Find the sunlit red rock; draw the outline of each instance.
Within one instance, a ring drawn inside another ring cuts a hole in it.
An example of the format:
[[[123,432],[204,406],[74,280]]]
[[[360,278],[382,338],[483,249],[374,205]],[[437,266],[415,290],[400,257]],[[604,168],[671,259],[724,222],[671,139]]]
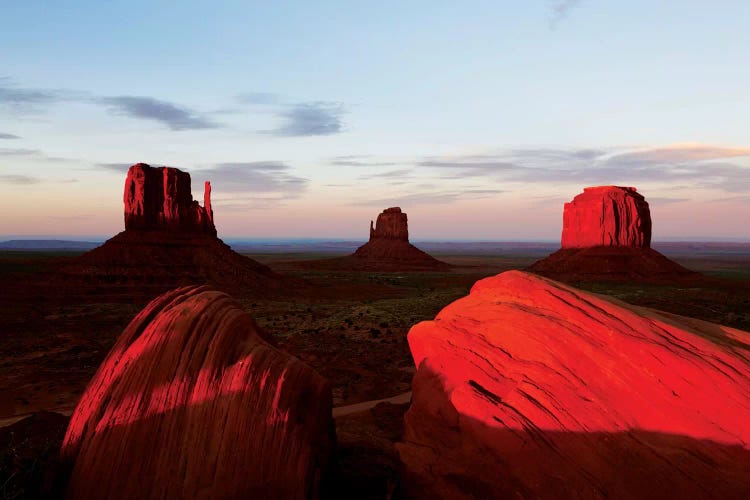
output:
[[[584,188],[584,192],[578,195],[570,202],[564,204],[562,239],[561,244],[562,248],[581,248],[599,246],[620,246],[640,248],[650,247],[652,225],[649,206],[644,197],[632,187],[606,186]]]
[[[141,162],[130,167],[126,179],[123,199],[124,209],[125,229],[155,229],[173,231],[183,231],[216,235],[210,203],[210,183],[206,181],[204,193],[204,208],[191,195],[191,179],[189,173],[170,167],[152,167]]]
[[[529,267],[529,271],[555,279],[568,282],[597,281],[632,281],[658,283],[671,283],[700,280],[699,275],[672,261],[658,252],[650,248],[652,225],[649,206],[644,197],[631,187],[600,186],[586,188],[570,202],[564,205],[561,249]]]
[[[124,331],[90,383],[73,414],[62,447],[61,458],[73,467],[67,491],[68,498],[308,498],[317,496],[333,444],[330,389],[326,381],[305,364],[273,347],[251,317],[228,295],[205,287],[185,287],[162,295],[150,303]]]
[[[408,498],[749,498],[750,490],[750,333],[622,303],[613,299],[591,294],[527,273],[512,271],[476,282],[469,295],[445,307],[433,321],[419,323],[410,330],[408,341],[418,370],[414,378],[412,404],[406,416],[403,443],[397,445],[403,465],[403,486]]]
[[[210,284],[226,290],[242,289],[245,293],[266,295],[274,290],[283,288],[281,277],[262,264],[233,251],[217,237],[211,201],[211,185],[207,180],[204,185],[204,206],[193,200],[189,174],[178,169],[169,167],[154,168],[140,162],[129,168],[123,194],[125,230],[108,240],[101,246],[64,264],[51,279],[60,281],[67,293],[99,293],[114,298],[139,294],[149,298],[174,287],[191,284]]]

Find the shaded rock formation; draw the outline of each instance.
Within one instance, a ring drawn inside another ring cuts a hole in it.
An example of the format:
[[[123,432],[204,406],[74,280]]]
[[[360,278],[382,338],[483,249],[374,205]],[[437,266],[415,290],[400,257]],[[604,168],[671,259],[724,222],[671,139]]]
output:
[[[298,266],[306,268],[331,269],[347,271],[395,272],[408,271],[437,271],[450,269],[450,265],[436,259],[409,243],[407,214],[401,211],[400,207],[391,207],[380,213],[374,226],[371,220],[370,225],[370,234],[369,241],[358,248],[353,255],[340,258],[300,262]]]
[[[373,221],[370,222],[370,232],[369,241],[380,239],[398,240],[408,242],[408,225],[407,214],[402,212],[399,207],[392,207],[386,209],[378,215],[375,227],[373,227]]]
[[[410,498],[747,498],[750,493],[750,358],[750,333],[719,325],[629,305],[610,298],[591,294],[525,272],[511,271],[476,282],[469,295],[445,307],[433,321],[418,323],[407,336],[417,370],[414,378],[412,404],[405,417],[404,442],[397,445],[403,465],[405,494]]]
[[[70,288],[91,286],[104,288],[93,293],[102,292],[114,299],[119,296],[130,296],[134,293],[150,298],[176,286],[207,283],[225,289],[241,288],[246,292],[263,294],[282,288],[281,277],[262,264],[234,252],[217,237],[210,197],[211,187],[209,182],[205,182],[203,207],[192,198],[189,174],[178,169],[166,167],[154,168],[140,162],[129,169],[124,190],[124,210],[125,230],[98,247],[64,265],[56,277]]]
[[[701,276],[690,271],[650,248],[652,225],[649,206],[644,197],[631,187],[601,186],[586,188],[570,202],[564,205],[561,249],[529,267],[529,271],[563,281],[637,281],[658,283],[691,280],[698,280]]]
[[[139,163],[130,167],[126,179],[123,199],[124,203],[125,230],[132,229],[136,230],[153,229],[169,231],[182,231],[203,234],[216,235],[210,201],[210,182],[205,182],[204,201],[204,208],[191,195],[191,179],[189,173],[170,167],[161,167],[155,168],[143,163]]]
[[[644,197],[632,187],[606,186],[584,188],[584,192],[578,195],[570,202],[564,204],[562,239],[561,244],[562,248],[581,248],[599,246],[615,246],[641,248],[650,247],[652,225],[649,206]]]
[[[126,328],[88,386],[72,416],[61,448],[61,458],[72,468],[66,495],[70,498],[304,498],[317,497],[334,441],[331,391],[326,381],[304,363],[274,348],[250,316],[226,294],[203,287],[184,287],[167,293],[152,301]]]

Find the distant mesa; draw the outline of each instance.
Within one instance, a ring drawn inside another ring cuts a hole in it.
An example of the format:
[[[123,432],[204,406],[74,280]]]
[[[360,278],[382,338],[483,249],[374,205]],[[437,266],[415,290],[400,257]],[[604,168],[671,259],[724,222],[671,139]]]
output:
[[[90,285],[102,287],[102,292],[110,295],[139,293],[150,297],[174,287],[190,284],[208,284],[230,290],[240,288],[249,293],[265,294],[276,288],[282,288],[281,277],[262,264],[234,252],[217,237],[211,201],[211,187],[209,181],[205,183],[203,207],[192,197],[190,174],[173,167],[152,167],[142,162],[129,167],[123,194],[125,230],[94,249],[68,263],[58,273],[65,283],[73,286]]]
[[[386,209],[378,215],[376,224],[373,228],[373,221],[370,221],[370,241],[377,239],[388,239],[408,242],[408,225],[407,214],[401,211],[400,207],[394,207]]]
[[[403,442],[396,445],[405,472],[401,480],[407,498],[749,498],[750,489],[750,371],[750,332],[630,305],[608,297],[592,294],[526,272],[511,271],[476,282],[469,295],[448,305],[433,320],[413,326],[407,337],[416,368],[411,406],[406,415]]]
[[[386,209],[378,215],[376,222],[370,221],[369,242],[359,247],[351,256],[313,261],[305,261],[298,263],[299,267],[341,270],[346,271],[388,272],[417,271],[441,271],[450,269],[451,265],[438,260],[409,243],[407,214],[398,207],[392,207]]]
[[[270,345],[268,337],[230,296],[201,285],[175,289],[153,300],[128,325],[94,376],[73,413],[62,445],[61,458],[71,469],[66,498],[314,498],[318,498],[334,443],[331,388],[326,381],[307,365]]]
[[[659,283],[699,279],[699,275],[679,265],[651,248],[652,223],[649,206],[645,198],[632,187],[608,186],[586,188],[570,202],[564,205],[561,249],[529,267],[529,271],[563,281],[634,281]]]

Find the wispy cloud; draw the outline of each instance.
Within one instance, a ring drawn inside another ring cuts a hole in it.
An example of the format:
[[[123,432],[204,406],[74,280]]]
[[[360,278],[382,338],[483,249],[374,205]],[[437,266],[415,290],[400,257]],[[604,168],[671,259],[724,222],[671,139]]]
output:
[[[549,25],[551,29],[555,29],[560,23],[570,15],[570,12],[580,4],[580,0],[552,0],[550,8],[550,12]]]
[[[439,205],[453,203],[463,199],[476,199],[493,197],[504,192],[504,190],[496,189],[465,189],[463,190],[456,190],[432,192],[418,192],[391,196],[393,197],[364,200],[353,202],[352,205],[363,206],[399,206],[406,207],[420,205]]]
[[[7,140],[11,140],[20,139],[20,137],[16,135],[5,133],[0,133],[0,139]]]
[[[134,163],[122,163],[112,162],[110,163],[107,162],[103,163],[95,163],[95,169],[102,169],[110,171],[117,173],[126,173],[131,165]]]
[[[18,185],[29,185],[41,183],[41,179],[34,177],[25,175],[9,174],[4,175],[0,175],[0,183],[4,183]]]
[[[608,161],[613,163],[628,164],[660,164],[694,162],[708,160],[712,160],[750,156],[750,148],[740,147],[723,147],[708,145],[690,145],[677,145],[618,154],[610,157]]]
[[[209,120],[189,108],[150,97],[136,96],[116,96],[112,97],[104,97],[96,100],[106,106],[115,114],[156,121],[165,125],[172,130],[180,131],[185,130],[195,130],[216,128],[220,125]]]
[[[41,154],[41,151],[35,149],[15,148],[0,148],[0,156],[28,156],[37,155]]]
[[[388,179],[403,178],[408,176],[415,171],[412,169],[398,169],[384,172],[375,173],[363,175],[358,178],[362,180],[383,178]]]
[[[346,156],[339,156],[332,158],[329,162],[329,164],[335,166],[358,167],[369,167],[392,166],[397,165],[397,162],[387,161],[370,161],[371,156],[367,155],[348,155]]]
[[[291,167],[283,162],[273,161],[260,161],[256,162],[245,162],[223,163],[218,164],[214,167],[207,169],[196,170],[192,172],[193,177],[200,176],[212,182],[217,192],[226,193],[276,193],[285,198],[291,198],[296,197],[306,190],[308,183],[308,179],[293,175]]]
[[[287,137],[316,136],[337,134],[343,131],[343,126],[341,118],[344,113],[343,105],[339,103],[325,102],[296,103],[278,113],[283,123],[277,128],[267,132],[273,135]]]
[[[730,148],[708,145],[680,145],[624,152],[612,152],[590,149],[538,149],[510,150],[491,156],[471,156],[416,160],[415,166],[435,170],[439,178],[459,178],[480,177],[497,182],[546,183],[573,183],[585,185],[620,183],[659,182],[721,189],[731,192],[750,191],[750,167],[724,160],[750,156],[750,148]]]

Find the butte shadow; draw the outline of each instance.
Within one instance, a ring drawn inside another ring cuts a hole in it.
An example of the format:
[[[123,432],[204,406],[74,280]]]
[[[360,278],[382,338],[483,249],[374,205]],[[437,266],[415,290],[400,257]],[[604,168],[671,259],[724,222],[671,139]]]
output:
[[[452,266],[436,259],[413,245],[409,242],[407,214],[398,207],[386,208],[379,214],[375,223],[370,222],[370,230],[369,241],[357,249],[352,255],[337,258],[303,261],[294,263],[295,267],[307,269],[324,270],[378,272],[440,271],[448,271]]]
[[[648,203],[633,187],[600,186],[584,188],[584,192],[564,205],[561,249],[528,267],[528,271],[554,279],[567,282],[621,281],[660,284],[685,284],[705,281],[705,277],[678,264],[651,248],[652,222]]]
[[[176,168],[164,167],[155,168],[141,162],[130,167],[126,178],[123,198],[125,230],[94,249],[61,265],[50,279],[71,293],[89,293],[130,296],[136,294],[152,298],[159,293],[178,286],[193,284],[209,284],[224,290],[241,292],[245,295],[267,295],[282,291],[291,279],[280,276],[266,266],[235,252],[217,236],[210,199],[211,187],[209,182],[205,182],[204,207],[192,198],[190,174]]]
[[[406,415],[403,441],[397,447],[402,463],[402,492],[409,498],[745,498],[750,494],[750,425],[750,333],[714,324],[629,305],[521,271],[511,271],[476,282],[469,295],[450,304],[431,321],[419,323],[407,335],[416,368],[411,406]]]
[[[179,288],[155,298],[128,325],[90,382],[71,417],[61,449],[61,462],[69,471],[66,498],[317,498],[321,492],[335,440],[331,411],[332,399],[329,383],[307,365],[274,347],[269,336],[227,295],[204,286]]]

